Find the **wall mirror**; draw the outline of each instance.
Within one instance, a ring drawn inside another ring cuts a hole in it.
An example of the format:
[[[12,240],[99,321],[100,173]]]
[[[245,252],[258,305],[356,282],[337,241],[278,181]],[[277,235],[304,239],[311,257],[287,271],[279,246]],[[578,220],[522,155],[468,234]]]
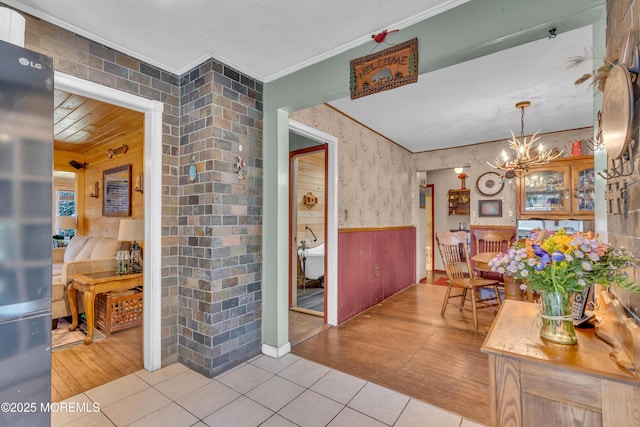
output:
[[[109,217],[124,217],[131,216],[131,165],[128,164],[103,171],[103,204],[102,215]]]

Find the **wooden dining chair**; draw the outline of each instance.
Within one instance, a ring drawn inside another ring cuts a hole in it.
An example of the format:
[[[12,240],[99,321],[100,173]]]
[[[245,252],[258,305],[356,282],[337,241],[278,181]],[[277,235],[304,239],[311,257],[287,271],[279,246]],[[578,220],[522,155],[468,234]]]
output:
[[[498,281],[478,278],[471,266],[467,245],[467,234],[464,230],[457,232],[436,232],[436,240],[448,280],[448,284],[441,310],[441,315],[444,316],[448,304],[453,304],[461,310],[466,309],[465,302],[469,292],[471,300],[474,328],[477,332],[478,322],[477,310],[500,305],[501,301],[498,289]],[[494,294],[486,297],[481,297],[479,291],[483,288],[493,289]],[[456,295],[450,295],[453,287],[462,289],[462,294]],[[453,298],[460,298],[459,305],[449,301]]]
[[[509,230],[475,230],[474,234],[476,245],[476,253],[491,252],[506,252],[511,246],[514,232]],[[494,272],[490,270],[480,269],[476,267],[475,269],[479,277],[487,279],[494,279],[499,280],[503,285],[503,279],[501,274]]]

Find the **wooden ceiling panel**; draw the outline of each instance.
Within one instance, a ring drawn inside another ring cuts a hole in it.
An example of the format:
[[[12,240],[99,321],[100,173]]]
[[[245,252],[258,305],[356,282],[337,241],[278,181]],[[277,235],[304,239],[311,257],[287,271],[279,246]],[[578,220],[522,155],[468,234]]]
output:
[[[144,125],[144,114],[92,99],[59,90],[54,90],[54,149],[75,152],[84,152],[94,146],[105,142],[115,137],[140,132]]]

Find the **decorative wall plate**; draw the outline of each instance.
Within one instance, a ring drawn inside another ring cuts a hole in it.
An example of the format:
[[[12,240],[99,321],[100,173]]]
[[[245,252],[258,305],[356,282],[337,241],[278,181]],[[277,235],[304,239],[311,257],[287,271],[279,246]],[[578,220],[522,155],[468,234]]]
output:
[[[479,193],[485,196],[493,196],[499,194],[502,190],[504,186],[504,183],[501,179],[501,177],[498,173],[489,171],[490,172],[486,172],[479,177],[476,182],[476,186]]]
[[[628,143],[633,114],[633,91],[628,70],[622,65],[618,64],[611,69],[608,75],[605,83],[602,106],[602,138],[609,158],[614,159],[620,158],[627,150]]]

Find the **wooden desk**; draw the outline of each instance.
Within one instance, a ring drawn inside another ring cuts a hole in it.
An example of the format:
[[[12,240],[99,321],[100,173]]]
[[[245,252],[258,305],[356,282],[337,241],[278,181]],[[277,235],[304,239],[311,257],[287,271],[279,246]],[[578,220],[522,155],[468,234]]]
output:
[[[593,330],[577,330],[578,345],[561,345],[541,340],[537,323],[537,305],[518,301],[504,301],[480,351],[489,354],[489,380],[491,407],[491,426],[527,427],[550,426],[578,426],[591,427],[640,426],[640,380],[629,372],[619,367],[609,355],[612,348],[595,336]]]
[[[523,293],[518,284],[511,276],[503,275],[504,291],[504,298],[507,299],[523,301]],[[470,258],[471,260],[476,262],[476,267],[481,270],[492,271],[488,264],[488,263],[500,253],[498,252],[482,252],[484,253],[479,253]]]
[[[72,323],[69,327],[70,332],[74,330],[78,327],[78,309],[76,297],[78,291],[82,291],[87,323],[87,336],[83,342],[88,345],[93,341],[95,322],[95,295],[112,291],[128,290],[139,286],[143,286],[143,273],[137,273],[122,275],[118,275],[116,270],[91,273],[77,274],[71,275],[72,282],[68,287],[68,298],[72,314]]]

